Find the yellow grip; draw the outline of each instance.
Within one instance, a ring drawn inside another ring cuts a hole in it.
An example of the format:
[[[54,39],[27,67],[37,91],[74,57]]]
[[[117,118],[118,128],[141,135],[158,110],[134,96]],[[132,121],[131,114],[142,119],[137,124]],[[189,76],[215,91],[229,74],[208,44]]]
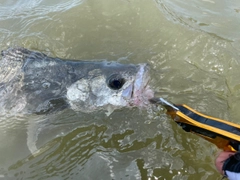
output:
[[[176,106],[179,110],[175,111],[171,110],[166,111],[178,124],[182,126],[184,130],[189,131],[205,139],[214,144],[219,148],[223,149],[225,151],[239,151],[240,149],[240,125],[213,117],[202,114],[183,104],[184,105],[176,105]]]

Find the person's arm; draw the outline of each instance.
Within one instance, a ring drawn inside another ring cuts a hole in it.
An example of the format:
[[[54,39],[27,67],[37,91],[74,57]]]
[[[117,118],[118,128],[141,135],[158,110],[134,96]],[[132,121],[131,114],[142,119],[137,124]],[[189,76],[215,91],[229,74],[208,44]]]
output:
[[[215,163],[216,167],[219,172],[227,177],[228,177],[229,180],[240,180],[240,152],[221,152],[216,159]]]

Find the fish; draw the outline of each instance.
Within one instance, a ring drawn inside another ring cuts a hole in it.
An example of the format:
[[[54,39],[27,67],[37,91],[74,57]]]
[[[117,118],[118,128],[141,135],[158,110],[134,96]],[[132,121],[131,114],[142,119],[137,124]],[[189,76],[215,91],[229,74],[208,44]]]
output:
[[[149,68],[146,63],[140,64],[121,64],[117,62],[113,62],[96,60],[87,61],[75,60],[69,60],[51,57],[41,52],[33,51],[20,47],[6,49],[1,52],[2,58],[0,62],[0,99],[1,111],[15,113],[26,113],[45,114],[61,110],[66,108],[70,108],[76,111],[87,112],[91,112],[101,110],[105,110],[110,114],[116,109],[124,107],[146,107],[148,103],[148,99],[152,98],[154,94],[149,85],[150,76],[149,75]]]
[[[149,72],[149,67],[146,63],[138,64],[126,64],[113,61],[101,60],[71,60],[54,57],[50,57],[41,52],[29,50],[22,47],[7,48],[1,52],[0,69],[0,114],[10,114],[14,115],[21,114],[34,114],[40,117],[35,120],[28,121],[27,130],[27,146],[34,157],[42,151],[36,145],[38,140],[38,136],[42,130],[46,125],[46,115],[56,113],[65,109],[69,108],[77,112],[89,113],[97,111],[104,111],[109,116],[115,109],[139,107],[137,108],[145,108],[150,105],[149,100],[155,96],[149,84],[150,79]]]

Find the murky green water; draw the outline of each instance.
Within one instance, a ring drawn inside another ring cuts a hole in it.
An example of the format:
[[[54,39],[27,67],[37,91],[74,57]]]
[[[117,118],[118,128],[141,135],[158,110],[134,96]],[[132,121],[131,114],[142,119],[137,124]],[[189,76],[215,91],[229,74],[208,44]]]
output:
[[[208,0],[203,1],[191,0],[184,1],[174,0],[101,0],[84,0],[60,1],[34,0],[30,1],[22,0],[14,1],[0,0],[0,49],[4,49],[10,46],[22,46],[47,53],[48,55],[71,59],[105,59],[129,63],[136,63],[147,62],[151,65],[152,86],[158,95],[176,103],[185,103],[201,112],[240,124],[239,116],[240,94],[239,63],[240,1]],[[6,115],[1,118],[0,126],[1,130],[0,143],[0,179],[47,179],[51,180],[68,179],[117,179],[182,179],[220,179],[221,177],[215,169],[214,162],[216,154],[219,150],[214,146],[194,135],[186,133],[167,117],[159,106],[158,110],[149,111],[134,109],[124,109],[116,111],[108,117],[102,112],[91,114],[82,114],[67,110],[52,115],[39,117],[35,115],[13,117]],[[46,123],[41,127],[37,145],[42,150],[37,154],[31,156],[26,144],[28,123],[42,121]]]

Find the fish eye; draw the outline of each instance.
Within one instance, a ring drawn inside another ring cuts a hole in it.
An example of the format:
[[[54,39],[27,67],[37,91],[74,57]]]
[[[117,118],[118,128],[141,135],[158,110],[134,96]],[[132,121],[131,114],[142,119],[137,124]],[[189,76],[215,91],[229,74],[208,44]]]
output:
[[[108,79],[107,83],[109,88],[114,89],[112,90],[117,90],[119,89],[124,85],[125,81],[125,80],[121,75],[117,74],[112,74],[114,75],[111,75]]]

